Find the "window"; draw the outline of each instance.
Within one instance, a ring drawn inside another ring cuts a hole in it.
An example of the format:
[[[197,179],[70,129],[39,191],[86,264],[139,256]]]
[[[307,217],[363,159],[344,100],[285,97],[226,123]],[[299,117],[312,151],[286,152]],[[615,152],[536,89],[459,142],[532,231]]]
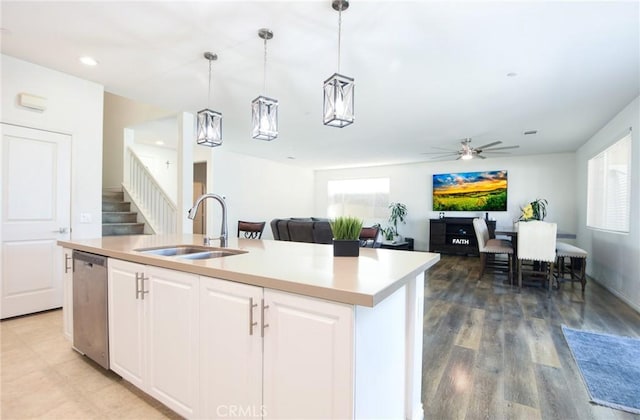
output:
[[[372,178],[368,179],[333,180],[328,181],[328,209],[327,213],[328,217],[332,218],[340,216],[353,216],[365,219],[386,219],[388,215],[389,195],[389,178]]]
[[[629,233],[630,205],[630,195],[631,187],[630,183],[631,139],[630,133],[588,161],[587,206],[587,226],[591,228],[623,233]]]

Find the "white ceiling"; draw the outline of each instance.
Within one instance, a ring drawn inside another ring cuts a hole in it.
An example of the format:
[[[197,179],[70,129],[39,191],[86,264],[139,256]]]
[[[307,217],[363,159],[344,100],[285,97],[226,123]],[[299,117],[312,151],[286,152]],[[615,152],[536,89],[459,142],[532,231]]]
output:
[[[425,161],[433,146],[456,148],[460,138],[472,137],[474,147],[500,139],[503,146],[520,145],[512,154],[536,154],[574,151],[640,93],[640,9],[638,1],[581,2],[567,1],[457,2],[352,0],[350,8],[343,13],[343,28],[341,73],[355,78],[356,123],[343,129],[322,126],[322,82],[337,70],[337,15],[329,1],[276,1],[126,2],[106,1],[74,2],[1,1],[2,53],[103,84],[109,92],[173,111],[197,111],[207,106],[208,62],[201,56],[205,50],[217,53],[220,59],[213,64],[213,91],[211,108],[223,113],[224,148],[241,153],[317,168]],[[250,101],[262,93],[263,45],[256,30],[267,26],[276,34],[268,44],[267,94],[280,100],[280,137],[271,143],[250,139]],[[88,54],[100,61],[97,67],[84,67],[77,58]],[[537,135],[523,136],[524,130],[538,129]]]

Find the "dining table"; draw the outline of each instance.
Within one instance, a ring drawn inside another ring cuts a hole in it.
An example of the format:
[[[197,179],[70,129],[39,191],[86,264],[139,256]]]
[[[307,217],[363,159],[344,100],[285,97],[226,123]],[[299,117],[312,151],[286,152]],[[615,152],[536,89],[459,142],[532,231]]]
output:
[[[494,234],[497,236],[507,236],[511,242],[513,247],[514,253],[514,262],[516,262],[518,258],[517,248],[518,236],[518,231],[517,226],[507,227],[496,227]],[[558,231],[556,235],[557,239],[576,239],[576,234],[572,233],[562,232]],[[517,263],[514,263],[514,267],[513,270],[515,275]]]

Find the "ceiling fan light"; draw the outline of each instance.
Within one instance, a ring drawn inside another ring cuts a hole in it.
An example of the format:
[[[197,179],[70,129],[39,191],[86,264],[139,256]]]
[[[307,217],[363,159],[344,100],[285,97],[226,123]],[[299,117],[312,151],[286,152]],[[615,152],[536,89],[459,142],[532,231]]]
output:
[[[218,112],[207,109],[203,109],[197,113],[197,144],[212,147],[222,146],[222,114]]]
[[[463,160],[471,160],[473,157],[473,153],[471,150],[467,149],[462,153],[461,158]]]
[[[354,79],[337,73],[334,73],[331,77],[324,81],[324,86],[323,123],[325,125],[342,128],[354,123]]]
[[[276,139],[278,136],[278,101],[264,96],[259,96],[252,101],[252,138],[262,140],[270,141]]]

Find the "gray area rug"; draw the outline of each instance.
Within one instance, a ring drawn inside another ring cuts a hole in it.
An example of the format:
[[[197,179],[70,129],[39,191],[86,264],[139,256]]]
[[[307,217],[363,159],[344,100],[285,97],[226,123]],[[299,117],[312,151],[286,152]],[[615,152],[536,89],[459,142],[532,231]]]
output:
[[[640,413],[640,339],[617,336],[573,329],[563,325],[562,330],[574,358],[578,366],[593,403],[635,413]]]

